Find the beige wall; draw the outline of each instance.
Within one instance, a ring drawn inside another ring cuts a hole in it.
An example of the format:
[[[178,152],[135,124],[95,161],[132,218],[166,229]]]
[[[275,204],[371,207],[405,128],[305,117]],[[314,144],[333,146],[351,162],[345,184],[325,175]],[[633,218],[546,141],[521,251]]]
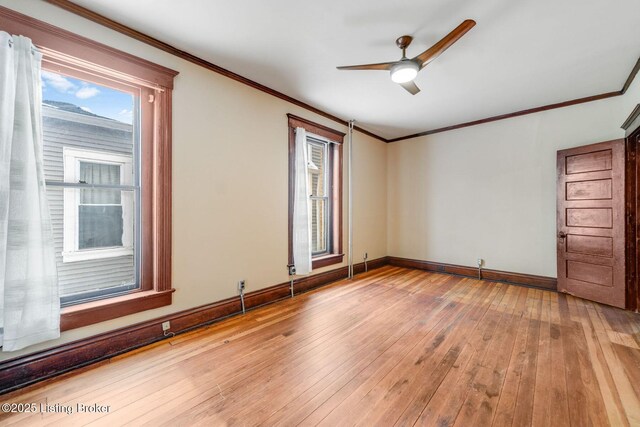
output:
[[[61,338],[19,353],[0,353],[0,360],[31,352],[178,311],[235,296],[238,279],[247,280],[247,291],[252,291],[287,281],[288,155],[287,113],[292,113],[345,132],[346,128],[332,121],[131,39],[40,1],[0,0],[0,4],[47,22],[179,71],[175,83],[173,113],[173,269],[174,303],[170,306],[63,333]],[[386,144],[356,132],[354,136],[354,239],[355,261],[359,262],[366,250],[371,260],[386,255]],[[345,190],[344,203],[344,245],[346,250],[347,194]],[[338,268],[334,265],[318,271]]]
[[[390,144],[388,154],[388,255],[476,267],[477,258],[484,258],[486,268],[556,277],[556,213],[556,150],[625,137],[620,126],[639,100],[639,81],[624,96],[538,113]]]

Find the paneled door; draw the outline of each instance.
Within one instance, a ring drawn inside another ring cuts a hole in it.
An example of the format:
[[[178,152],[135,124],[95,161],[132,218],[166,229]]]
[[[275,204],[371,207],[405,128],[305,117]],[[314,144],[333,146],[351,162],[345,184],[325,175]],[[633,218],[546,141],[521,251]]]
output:
[[[624,140],[614,140],[591,145],[557,151],[557,238],[558,290],[580,297],[618,307],[625,308],[625,212],[624,197],[625,161]]]

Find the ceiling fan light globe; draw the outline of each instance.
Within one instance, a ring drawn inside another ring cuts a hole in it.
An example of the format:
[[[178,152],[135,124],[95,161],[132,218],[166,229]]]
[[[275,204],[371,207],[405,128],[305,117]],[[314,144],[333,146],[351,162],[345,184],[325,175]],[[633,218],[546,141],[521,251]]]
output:
[[[390,73],[392,81],[396,83],[405,83],[414,80],[417,75],[419,70],[419,66],[416,62],[409,60],[404,60],[392,66]]]

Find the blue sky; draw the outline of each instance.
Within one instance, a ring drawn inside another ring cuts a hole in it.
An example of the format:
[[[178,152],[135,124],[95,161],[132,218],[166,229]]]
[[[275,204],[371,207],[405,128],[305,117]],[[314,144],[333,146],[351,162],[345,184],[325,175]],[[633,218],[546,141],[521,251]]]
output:
[[[43,100],[48,100],[71,103],[85,110],[101,116],[132,124],[133,95],[127,93],[118,91],[107,87],[44,70],[41,73],[43,96]]]

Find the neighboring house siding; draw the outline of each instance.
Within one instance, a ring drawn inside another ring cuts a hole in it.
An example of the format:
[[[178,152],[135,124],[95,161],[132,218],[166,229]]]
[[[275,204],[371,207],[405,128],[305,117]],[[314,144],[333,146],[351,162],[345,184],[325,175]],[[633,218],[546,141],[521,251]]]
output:
[[[63,147],[69,147],[121,154],[132,155],[132,126],[127,124],[99,117],[93,117],[60,110],[44,105],[43,110],[44,158],[45,180],[63,181]],[[86,261],[62,262],[63,238],[64,190],[59,187],[49,187],[47,193],[53,228],[61,295],[69,295],[87,290],[108,287],[128,283],[135,281],[133,256],[124,256]]]

